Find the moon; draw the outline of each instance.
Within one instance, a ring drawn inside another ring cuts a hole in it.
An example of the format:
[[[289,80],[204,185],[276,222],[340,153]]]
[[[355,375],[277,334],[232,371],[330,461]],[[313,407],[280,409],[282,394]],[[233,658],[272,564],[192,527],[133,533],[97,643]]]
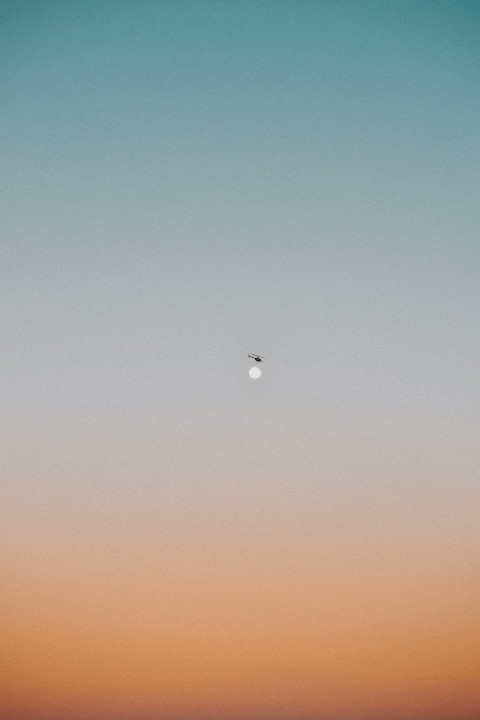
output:
[[[250,367],[249,374],[250,378],[254,379],[258,379],[261,375],[261,370],[257,367],[252,367],[251,369]]]

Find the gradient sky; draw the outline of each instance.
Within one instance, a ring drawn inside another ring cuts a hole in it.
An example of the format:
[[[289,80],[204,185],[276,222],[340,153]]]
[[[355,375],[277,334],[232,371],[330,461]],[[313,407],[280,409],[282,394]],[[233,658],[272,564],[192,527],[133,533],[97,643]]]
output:
[[[0,0],[0,134],[2,195],[0,257],[2,494],[1,529],[2,719],[24,720],[474,720],[480,709],[480,329],[480,82],[480,11],[477,2],[200,0],[25,2]],[[267,356],[260,381],[249,380],[249,351]]]

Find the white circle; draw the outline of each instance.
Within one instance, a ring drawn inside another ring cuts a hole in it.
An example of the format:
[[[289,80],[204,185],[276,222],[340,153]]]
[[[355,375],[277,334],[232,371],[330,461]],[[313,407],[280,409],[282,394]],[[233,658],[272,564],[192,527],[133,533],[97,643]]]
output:
[[[249,371],[249,376],[253,379],[257,379],[261,376],[261,372],[260,368],[256,367],[252,367]]]

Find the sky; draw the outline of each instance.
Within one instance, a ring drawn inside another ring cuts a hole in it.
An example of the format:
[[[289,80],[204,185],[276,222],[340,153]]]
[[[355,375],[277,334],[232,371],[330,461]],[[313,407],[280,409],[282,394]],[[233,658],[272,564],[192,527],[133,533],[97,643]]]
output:
[[[466,1],[200,0],[28,2],[0,0],[0,167],[1,489],[0,520],[3,719],[17,720],[475,720],[480,706],[480,450],[479,433],[480,181],[479,6]],[[266,356],[259,381],[250,380],[248,352]]]

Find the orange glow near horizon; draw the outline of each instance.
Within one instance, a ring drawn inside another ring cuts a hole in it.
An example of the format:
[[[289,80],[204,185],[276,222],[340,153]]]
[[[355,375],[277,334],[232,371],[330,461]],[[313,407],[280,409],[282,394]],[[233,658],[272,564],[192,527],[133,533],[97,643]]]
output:
[[[232,529],[225,540],[225,526],[177,531],[163,546],[153,543],[151,528],[124,529],[106,524],[88,537],[66,527],[56,537],[40,522],[30,534],[17,537],[7,565],[3,626],[7,628],[5,718],[179,718],[367,718],[473,719],[480,700],[478,622],[478,576],[473,578],[474,542],[467,532],[455,542],[465,550],[462,567],[444,548],[440,563],[431,537],[388,536],[388,522],[374,527],[375,541],[366,542],[367,527],[357,523],[345,537],[333,529],[320,531],[306,523],[301,531],[284,528],[281,534],[272,520]]]

